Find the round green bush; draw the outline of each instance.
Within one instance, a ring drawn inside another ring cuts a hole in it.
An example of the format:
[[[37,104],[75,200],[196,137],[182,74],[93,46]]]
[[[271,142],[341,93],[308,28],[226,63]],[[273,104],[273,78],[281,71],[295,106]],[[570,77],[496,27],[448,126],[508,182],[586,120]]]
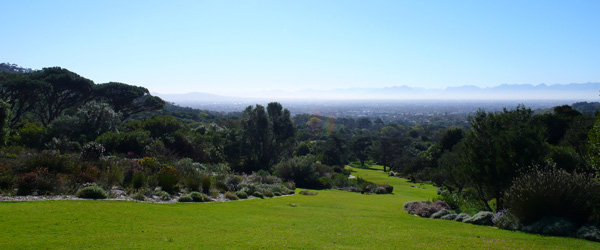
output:
[[[98,186],[89,186],[81,189],[77,192],[76,196],[80,198],[91,199],[106,199],[108,196],[105,190]]]
[[[204,202],[204,197],[203,193],[197,192],[191,192],[189,195],[195,203],[196,202]]]
[[[468,214],[462,213],[456,216],[454,220],[460,222],[462,222],[469,219],[471,217]]]
[[[264,197],[263,193],[262,193],[258,191],[257,191],[252,194],[252,195],[259,198],[264,198]]]
[[[235,193],[238,198],[241,199],[247,199],[248,197],[247,193],[243,191],[238,191]]]
[[[178,202],[193,202],[193,198],[189,195],[187,195],[179,197]]]
[[[478,225],[484,225],[489,226],[493,225],[493,223],[492,219],[494,215],[494,213],[486,211],[482,211],[477,213],[470,218],[464,220],[463,222]]]
[[[263,193],[265,197],[269,197],[270,198],[274,197],[273,191],[272,193],[270,190],[265,190]]]

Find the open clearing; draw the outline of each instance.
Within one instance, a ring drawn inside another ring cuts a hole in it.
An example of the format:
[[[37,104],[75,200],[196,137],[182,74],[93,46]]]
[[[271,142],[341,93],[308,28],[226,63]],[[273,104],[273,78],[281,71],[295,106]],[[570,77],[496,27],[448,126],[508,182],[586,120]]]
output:
[[[394,186],[394,195],[362,195],[358,193],[330,190],[317,190],[318,196],[297,195],[282,197],[224,202],[159,204],[122,201],[58,201],[0,202],[0,248],[5,249],[228,249],[290,248],[295,249],[395,249],[399,248],[418,249],[444,248],[455,249],[599,249],[600,244],[578,239],[534,235],[450,221],[426,219],[407,214],[401,207],[407,201],[428,199],[435,196],[435,188],[426,184],[417,189],[403,179],[389,177],[380,170],[355,169],[353,175],[378,183],[388,183]]]

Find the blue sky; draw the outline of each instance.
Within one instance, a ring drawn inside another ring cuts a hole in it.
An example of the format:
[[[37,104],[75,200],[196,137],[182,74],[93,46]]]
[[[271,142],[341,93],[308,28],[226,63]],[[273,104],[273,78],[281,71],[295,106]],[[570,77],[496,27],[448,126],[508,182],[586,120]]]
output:
[[[3,1],[1,9],[2,37],[0,41],[0,60],[36,69],[51,66],[61,66],[100,83],[115,81],[147,87],[153,92],[168,93],[203,92],[222,94],[240,94],[264,90],[333,89],[337,88],[406,86],[432,88],[466,85],[485,87],[507,84],[548,84],[600,82],[600,1],[398,1]]]

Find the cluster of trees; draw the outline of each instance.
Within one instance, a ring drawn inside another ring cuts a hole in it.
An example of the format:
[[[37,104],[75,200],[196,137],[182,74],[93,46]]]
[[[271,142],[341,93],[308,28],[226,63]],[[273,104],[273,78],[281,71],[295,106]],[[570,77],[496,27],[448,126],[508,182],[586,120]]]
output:
[[[146,88],[115,82],[100,84],[94,84],[94,82],[68,70],[57,67],[53,67],[29,73],[20,73],[0,72],[0,99],[8,104],[9,113],[6,122],[15,137],[10,143],[21,143],[31,147],[39,147],[42,142],[36,139],[42,131],[50,136],[60,138],[64,136],[70,137],[74,134],[81,135],[81,138],[70,138],[80,142],[91,141],[104,132],[116,130],[118,125],[133,115],[146,111],[160,110],[166,104],[163,100],[150,94]],[[22,137],[19,132],[24,132]]]
[[[151,95],[146,88],[113,82],[98,84],[66,69],[55,67],[25,73],[18,71],[0,72],[0,99],[4,100],[1,115],[4,143],[3,154],[6,159],[25,157],[33,152],[43,158],[51,151],[69,157],[85,152],[83,145],[100,145],[104,154],[119,158],[134,158],[153,157],[161,162],[172,163],[184,158],[199,163],[218,166],[227,166],[220,169],[241,173],[265,172],[276,173],[278,164],[299,156],[318,155],[318,157],[304,157],[313,160],[305,166],[319,181],[301,182],[304,176],[279,174],[288,180],[306,183],[306,187],[330,188],[337,173],[347,179],[348,174],[343,167],[353,157],[348,147],[352,136],[342,124],[331,124],[329,129],[316,134],[317,124],[309,130],[296,127],[289,111],[277,103],[270,103],[265,107],[258,105],[249,107],[239,114],[217,114],[168,104],[159,98]],[[355,185],[374,190],[378,188],[362,181],[357,183],[337,182],[344,187]],[[25,173],[13,162],[7,165],[13,166],[13,174],[31,174],[45,167]],[[366,119],[355,130],[373,129],[370,120]],[[303,134],[312,133],[306,140],[298,141],[299,132]],[[313,117],[313,122],[329,119]]]

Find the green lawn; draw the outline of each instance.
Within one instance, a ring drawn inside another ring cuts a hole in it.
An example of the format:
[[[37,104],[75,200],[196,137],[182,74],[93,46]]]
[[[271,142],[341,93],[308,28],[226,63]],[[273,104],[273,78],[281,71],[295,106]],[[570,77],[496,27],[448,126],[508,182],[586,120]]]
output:
[[[599,249],[600,244],[579,239],[539,236],[456,222],[421,218],[407,214],[402,209],[403,203],[410,200],[423,200],[435,196],[435,188],[425,185],[421,188],[410,187],[406,180],[387,177],[385,173],[377,170],[354,169],[354,175],[379,183],[388,183],[394,185],[394,195],[364,195],[342,191],[318,190],[316,196],[295,195],[283,197],[225,202],[201,203],[154,204],[123,201],[60,201],[0,202],[0,249],[128,249],[132,248],[149,249],[195,249],[236,248],[240,249],[277,248],[312,249],[336,248],[347,249],[396,249],[400,248],[417,249],[445,248],[510,249]]]

